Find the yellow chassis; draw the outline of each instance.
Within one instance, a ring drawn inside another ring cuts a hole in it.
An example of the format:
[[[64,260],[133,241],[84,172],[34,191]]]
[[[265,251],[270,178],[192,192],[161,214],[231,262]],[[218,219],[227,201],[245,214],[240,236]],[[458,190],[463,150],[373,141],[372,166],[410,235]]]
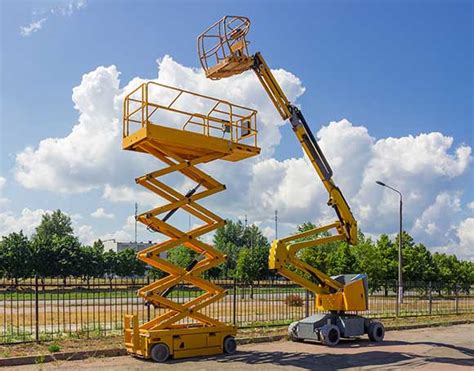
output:
[[[224,352],[223,345],[224,339],[229,336],[235,336],[237,330],[235,326],[226,325],[213,327],[206,327],[198,326],[193,328],[189,325],[177,326],[171,328],[160,330],[140,330],[138,324],[138,319],[136,315],[125,315],[125,343],[127,350],[131,355],[146,359],[151,357],[150,352],[153,346],[160,343],[165,344],[168,348],[170,352],[170,356],[176,359],[181,358],[208,355],[220,354]]]

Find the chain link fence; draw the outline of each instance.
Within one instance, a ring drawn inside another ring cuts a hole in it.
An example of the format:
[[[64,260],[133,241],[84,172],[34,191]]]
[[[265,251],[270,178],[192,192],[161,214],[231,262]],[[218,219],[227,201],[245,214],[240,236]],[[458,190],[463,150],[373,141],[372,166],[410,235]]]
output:
[[[140,322],[144,322],[162,313],[164,309],[144,305],[143,299],[136,297],[136,290],[150,282],[148,278],[106,279],[92,278],[88,280],[74,279],[41,279],[35,278],[18,281],[0,280],[0,344],[52,340],[59,337],[121,334],[124,314],[138,314]],[[218,279],[212,281],[228,290],[228,294],[224,299],[204,308],[202,312],[221,321],[234,324],[240,327],[259,327],[284,325],[315,313],[314,298],[312,293],[288,281],[280,279],[271,279],[249,283],[231,279]],[[468,313],[474,312],[474,297],[471,286],[436,283],[408,283],[404,285],[404,299],[402,305],[397,302],[397,284],[378,285],[378,290],[369,289],[369,310],[360,314],[369,317],[385,318],[399,316],[421,316]],[[177,302],[183,303],[200,295],[201,291],[192,286],[183,284],[176,287],[167,297]]]

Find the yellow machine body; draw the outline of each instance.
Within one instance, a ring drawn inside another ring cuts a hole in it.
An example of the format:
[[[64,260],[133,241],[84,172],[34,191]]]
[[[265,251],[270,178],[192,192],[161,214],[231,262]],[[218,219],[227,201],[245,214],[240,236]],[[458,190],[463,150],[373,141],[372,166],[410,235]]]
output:
[[[138,295],[155,308],[156,317],[145,323],[140,323],[136,314],[126,315],[124,321],[125,347],[130,354],[149,359],[154,345],[166,345],[170,356],[176,358],[223,353],[223,340],[236,334],[236,328],[204,314],[203,309],[222,299],[226,294],[224,289],[201,277],[203,272],[224,262],[226,258],[221,252],[198,238],[226,224],[224,220],[198,203],[199,200],[224,190],[225,186],[196,166],[220,159],[235,162],[257,155],[261,152],[257,145],[256,111],[221,100],[154,82],[148,82],[139,86],[125,97],[123,109],[123,149],[151,155],[162,162],[165,167],[136,178],[136,182],[166,201],[163,205],[138,215],[137,220],[152,230],[162,234],[168,238],[138,253],[138,259],[166,273],[165,277],[138,290]],[[164,252],[182,245],[198,253],[199,257],[191,267],[183,268],[175,265],[162,257]],[[175,286],[182,283],[186,283],[197,287],[203,293],[187,302],[174,301],[166,296]],[[202,221],[201,225],[184,232],[169,223],[169,218],[179,209]],[[196,186],[191,191],[185,194],[166,184],[161,178],[173,173],[180,173]]]

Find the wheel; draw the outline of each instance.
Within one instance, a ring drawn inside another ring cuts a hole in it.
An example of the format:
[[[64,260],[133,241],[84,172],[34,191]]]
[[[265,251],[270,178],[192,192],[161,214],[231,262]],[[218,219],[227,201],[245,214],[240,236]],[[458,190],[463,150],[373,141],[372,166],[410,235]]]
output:
[[[327,325],[322,326],[320,330],[320,334],[321,342],[325,345],[329,346],[333,346],[337,345],[340,339],[340,332],[338,327],[334,325],[330,324],[325,324]]]
[[[237,345],[234,337],[232,336],[227,336],[224,340],[223,344],[224,352],[227,354],[232,354],[236,351]]]
[[[290,324],[288,328],[288,334],[289,340],[290,340],[294,342],[301,342],[304,340],[297,337],[297,328],[298,322],[294,322]]]
[[[385,332],[384,327],[382,323],[376,321],[372,321],[369,325],[367,333],[370,340],[374,342],[380,342],[383,340]]]
[[[169,358],[170,354],[170,353],[169,349],[167,345],[163,343],[157,343],[151,348],[150,355],[153,360],[160,363],[164,362]]]

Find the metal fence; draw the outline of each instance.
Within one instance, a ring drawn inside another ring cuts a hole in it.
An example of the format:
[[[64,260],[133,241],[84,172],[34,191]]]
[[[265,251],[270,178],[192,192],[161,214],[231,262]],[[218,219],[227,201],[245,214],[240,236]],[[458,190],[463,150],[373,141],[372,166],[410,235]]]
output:
[[[49,340],[64,336],[84,336],[117,334],[121,333],[124,314],[137,313],[141,323],[162,313],[164,309],[145,306],[142,299],[136,297],[136,290],[149,282],[148,278],[134,279],[96,279],[87,280],[75,279],[30,279],[17,282],[6,280],[0,281],[0,344]],[[283,325],[302,318],[315,312],[313,294],[290,282],[278,279],[261,281],[250,284],[237,281],[233,279],[220,279],[212,281],[228,289],[228,295],[222,300],[204,308],[203,313],[240,327],[258,327]],[[471,287],[461,287],[457,285],[435,285],[429,284],[405,284],[404,289],[404,302],[399,306],[397,302],[397,284],[383,285],[381,289],[369,294],[369,311],[360,314],[370,317],[382,318],[400,316],[415,316],[468,313],[474,312],[474,298]],[[175,288],[168,297],[178,302],[185,302],[199,295],[200,291],[193,286],[181,285]]]

